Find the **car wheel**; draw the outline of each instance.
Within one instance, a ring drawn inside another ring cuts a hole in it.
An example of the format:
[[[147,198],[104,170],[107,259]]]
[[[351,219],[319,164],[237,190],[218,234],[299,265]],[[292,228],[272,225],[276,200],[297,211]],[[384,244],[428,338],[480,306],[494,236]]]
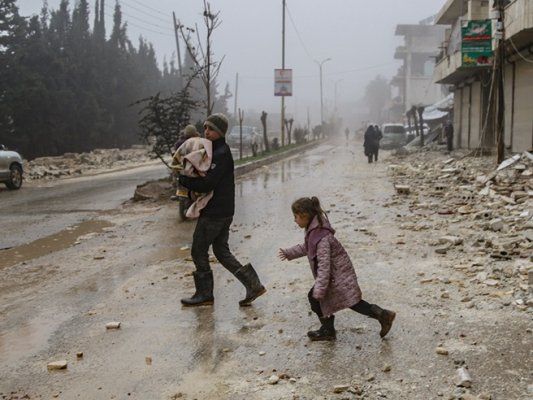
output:
[[[15,164],[10,167],[10,173],[8,181],[6,182],[6,186],[10,189],[14,190],[19,189],[22,185],[22,168],[18,165]]]

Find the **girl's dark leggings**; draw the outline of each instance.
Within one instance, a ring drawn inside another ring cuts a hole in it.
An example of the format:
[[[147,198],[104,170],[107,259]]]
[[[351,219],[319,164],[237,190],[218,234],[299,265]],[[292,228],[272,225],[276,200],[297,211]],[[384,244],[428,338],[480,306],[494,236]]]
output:
[[[370,304],[364,300],[360,300],[357,304],[353,305],[350,309],[368,317],[373,317],[374,315],[371,309],[371,304]],[[319,318],[322,318],[323,316],[319,301],[312,296],[313,289],[312,287],[308,294],[309,303],[310,303],[312,311],[316,313]]]

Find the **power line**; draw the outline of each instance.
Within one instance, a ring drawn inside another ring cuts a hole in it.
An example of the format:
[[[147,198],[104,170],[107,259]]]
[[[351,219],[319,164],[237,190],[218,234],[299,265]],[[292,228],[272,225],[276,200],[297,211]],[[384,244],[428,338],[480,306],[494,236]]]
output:
[[[140,29],[148,31],[165,36],[173,36],[172,34],[154,30],[154,29],[141,26],[131,22],[132,21],[128,21],[128,25],[134,26]],[[121,14],[128,17],[141,22],[142,23],[153,26],[157,28],[161,28],[161,25],[157,25],[150,22],[137,17],[130,14],[126,13],[121,10]],[[114,10],[114,7],[107,4],[105,4],[106,7],[110,9]],[[171,24],[168,25],[171,26]]]
[[[147,31],[163,36],[173,37],[173,35],[164,33],[159,31],[152,30],[152,29],[141,26],[131,22],[132,21],[126,21],[128,26],[132,26],[137,28],[143,31]],[[110,18],[113,18],[114,16],[108,13],[105,13],[106,16]]]
[[[311,60],[314,60],[315,58],[311,56],[301,37],[294,21],[292,17],[292,15],[287,5],[286,4],[287,13],[288,11],[289,18],[294,29],[302,47],[307,55]]]
[[[516,46],[516,45],[512,39],[513,38],[509,38],[509,42],[510,42],[517,55],[524,61],[528,63],[532,63],[533,65],[533,60],[529,59],[522,55],[521,51],[518,50]]]
[[[158,16],[156,16],[138,8],[134,6],[129,4],[123,0],[122,0],[122,4],[127,6],[128,7],[154,19],[169,25],[172,25],[172,21],[169,19],[164,19]]]
[[[148,9],[153,11],[166,17],[169,16],[166,13],[162,12],[161,11],[146,5],[136,0],[130,0],[128,1],[132,1],[137,4]]]

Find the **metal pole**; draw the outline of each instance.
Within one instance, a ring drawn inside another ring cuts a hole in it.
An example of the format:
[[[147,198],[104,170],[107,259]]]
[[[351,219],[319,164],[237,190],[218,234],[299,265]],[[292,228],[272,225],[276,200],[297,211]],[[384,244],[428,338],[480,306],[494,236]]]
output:
[[[504,159],[504,124],[505,114],[504,109],[505,105],[504,98],[504,77],[505,55],[504,41],[505,39],[504,10],[503,1],[499,1],[498,5],[499,15],[499,23],[501,23],[501,37],[499,40],[497,51],[498,53],[495,61],[497,64],[497,70],[498,87],[497,91],[498,95],[496,128],[497,152],[497,163],[500,164]]]
[[[236,73],[235,87],[234,106],[234,114],[235,118],[237,118],[237,114],[238,94],[238,87],[239,75],[240,74]]]
[[[180,50],[178,33],[178,29],[179,29],[181,25],[176,22],[176,17],[174,11],[173,14],[174,28],[176,44],[177,48],[178,66],[180,78],[182,77],[181,57]]]
[[[321,120],[321,124],[322,126],[324,122],[323,111],[323,83],[322,68],[322,64],[324,63],[321,63],[319,68],[320,72],[320,112]]]
[[[285,69],[285,16],[286,0],[283,0],[282,3],[283,10],[282,11],[282,69]],[[285,96],[281,96],[281,145],[284,146],[285,140],[285,130],[284,126],[285,114]]]
[[[331,60],[331,58],[327,58],[319,62],[316,59],[315,62],[319,65],[320,83],[320,111],[321,123],[320,123],[322,130],[321,134],[324,135],[323,128],[324,121],[323,110],[323,80],[322,67],[324,63]]]

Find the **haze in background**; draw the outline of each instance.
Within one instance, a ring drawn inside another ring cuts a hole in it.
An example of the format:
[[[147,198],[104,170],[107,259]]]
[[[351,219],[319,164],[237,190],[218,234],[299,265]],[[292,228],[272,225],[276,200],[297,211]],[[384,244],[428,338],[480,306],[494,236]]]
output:
[[[320,123],[320,90],[318,62],[332,58],[323,64],[324,109],[326,117],[336,106],[345,110],[355,106],[364,94],[365,86],[378,75],[390,80],[396,73],[401,61],[393,59],[396,47],[403,44],[401,38],[394,35],[397,24],[415,24],[437,13],[445,0],[411,0],[407,1],[389,0],[287,0],[285,48],[285,68],[293,68],[293,96],[285,98],[286,112],[299,123],[305,124],[309,113],[311,125]],[[237,107],[242,109],[280,113],[281,99],[274,96],[274,68],[281,68],[282,20],[282,0],[210,0],[212,12],[219,11],[222,23],[212,36],[216,60],[224,59],[219,76],[219,91],[223,92],[227,82],[234,94],[237,72],[239,76]],[[173,10],[182,24],[193,27],[197,23],[200,31],[204,33],[202,16],[203,2],[198,0],[155,0],[148,3],[142,0],[121,0],[123,19],[128,24],[127,35],[137,48],[139,35],[153,44],[161,67],[164,60],[177,59],[172,17]],[[20,15],[39,14],[43,0],[18,0]],[[111,31],[115,1],[106,0],[106,17],[107,35]],[[57,9],[61,0],[48,0],[48,9]],[[92,24],[94,17],[94,1],[89,0]],[[235,102],[233,97],[227,107],[233,111]],[[181,56],[183,61],[185,49],[181,41]]]

